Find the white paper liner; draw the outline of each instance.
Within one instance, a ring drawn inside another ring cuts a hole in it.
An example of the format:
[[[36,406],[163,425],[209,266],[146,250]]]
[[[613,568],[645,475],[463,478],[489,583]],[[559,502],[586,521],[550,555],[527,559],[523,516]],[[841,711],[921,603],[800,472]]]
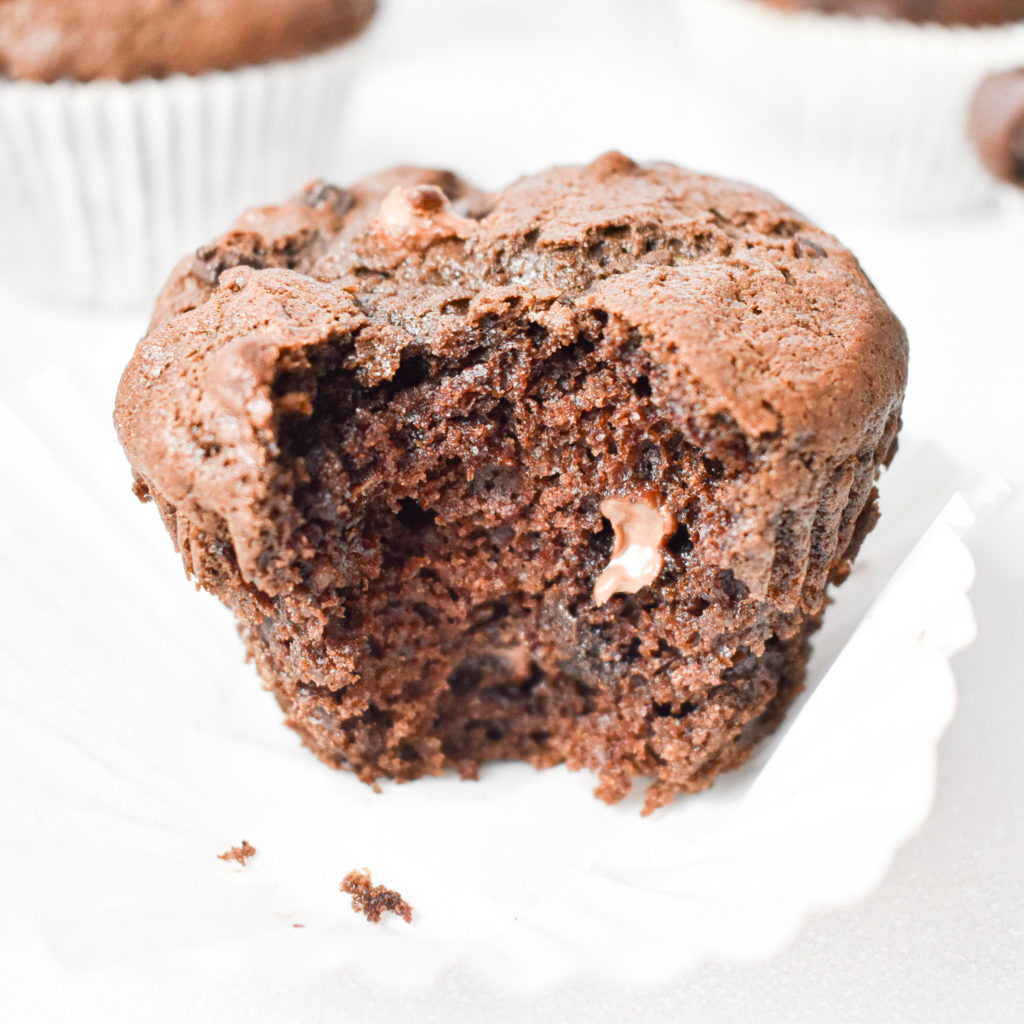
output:
[[[981,501],[955,497],[893,575],[935,487],[948,487],[949,464],[918,450],[903,454],[903,491],[882,495],[886,514],[826,619],[809,676],[809,693],[747,767],[643,820],[639,795],[611,808],[592,798],[592,776],[513,764],[485,765],[478,784],[447,776],[374,792],[347,773],[329,771],[300,746],[243,658],[230,616],[213,598],[192,592],[152,508],[141,508],[128,493],[129,474],[108,419],[109,396],[92,391],[87,378],[56,369],[28,382],[0,413],[0,476],[19,483],[0,520],[0,778],[4,808],[3,871],[20,882],[6,914],[39,940],[30,947],[39,981],[104,977],[106,984],[160,986],[188,976],[196,991],[228,992],[255,974],[288,980],[296,1019],[311,1019],[330,999],[332,976],[344,968],[387,987],[421,987],[456,963],[507,989],[524,992],[582,975],[639,984],[664,980],[703,959],[766,956],[779,951],[808,914],[864,896],[932,805],[937,742],[953,712],[955,693],[948,657],[972,640],[974,625],[966,595],[974,567],[960,537],[973,518],[972,507],[999,499],[996,486]],[[337,885],[349,869],[364,866],[414,904],[414,924],[388,919],[375,928],[353,913]],[[260,852],[247,868],[228,867],[215,856],[245,838]],[[889,583],[848,643],[853,621],[887,578]],[[0,954],[12,968],[28,955],[20,944],[5,949],[0,932]],[[843,650],[823,679],[824,661]]]
[[[782,12],[756,0],[680,0],[685,67],[703,134],[714,156],[702,155],[702,164],[777,191],[797,206],[817,214],[835,211],[887,215],[918,215],[956,212],[992,203],[995,183],[976,159],[967,129],[968,106],[976,86],[987,73],[1024,64],[1024,22],[995,27],[969,28],[806,12]]]
[[[151,302],[178,258],[229,227],[243,208],[283,200],[311,179],[329,172],[337,144],[340,109],[363,45],[362,38],[310,57],[194,76],[178,75],[161,80],[38,83],[0,80],[0,222],[3,226],[0,270],[31,290],[72,301],[120,306]]]

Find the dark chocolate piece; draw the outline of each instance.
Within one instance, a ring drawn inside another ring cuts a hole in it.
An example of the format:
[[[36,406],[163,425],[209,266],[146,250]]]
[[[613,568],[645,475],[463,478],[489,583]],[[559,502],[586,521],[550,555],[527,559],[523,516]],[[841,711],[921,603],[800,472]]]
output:
[[[244,866],[249,858],[255,856],[257,850],[248,841],[243,840],[241,846],[235,846],[225,852],[218,855],[218,859],[225,861],[235,861]]]

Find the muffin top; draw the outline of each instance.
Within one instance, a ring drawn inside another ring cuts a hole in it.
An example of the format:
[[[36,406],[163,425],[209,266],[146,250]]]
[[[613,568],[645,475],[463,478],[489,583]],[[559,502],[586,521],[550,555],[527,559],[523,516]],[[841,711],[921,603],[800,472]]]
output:
[[[50,82],[65,78],[78,80],[160,78],[178,73],[193,74],[304,56],[343,42],[363,31],[374,13],[377,0],[115,0],[0,0],[0,77]]]
[[[976,26],[998,24],[1024,19],[1024,0],[762,0],[764,2],[786,10],[808,10],[857,16],[899,19],[917,23]]]
[[[973,99],[970,112],[970,131],[979,156],[993,175],[1006,182],[1024,187],[1024,68],[989,75],[980,85]]]
[[[139,345],[120,385],[116,416],[119,433],[135,469],[171,501],[197,511],[227,503],[222,476],[208,482],[203,453],[211,438],[243,466],[241,434],[262,437],[275,417],[291,364],[342,348],[360,388],[376,388],[414,359],[465,361],[473,336],[497,323],[543,336],[597,330],[619,332],[627,352],[643,351],[653,398],[699,434],[728,425],[742,449],[781,456],[797,476],[809,464],[869,449],[903,397],[907,356],[905,332],[846,248],[781,202],[755,189],[659,163],[639,165],[613,152],[586,166],[556,167],[488,196],[449,173],[404,167],[362,181],[349,189],[317,184],[287,204],[248,211],[230,232],[181,262],[158,302],[150,332]],[[774,482],[785,492],[782,470]]]

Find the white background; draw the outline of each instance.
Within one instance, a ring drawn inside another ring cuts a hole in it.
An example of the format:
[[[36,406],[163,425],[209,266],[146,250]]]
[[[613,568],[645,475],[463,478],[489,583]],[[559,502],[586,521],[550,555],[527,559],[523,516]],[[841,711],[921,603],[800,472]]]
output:
[[[999,472],[1017,489],[971,543],[979,568],[973,598],[979,624],[978,642],[956,660],[960,710],[941,746],[937,798],[933,816],[900,854],[879,890],[861,905],[811,921],[786,952],[764,964],[709,964],[662,990],[646,991],[577,984],[519,1004],[497,996],[465,974],[453,970],[425,992],[396,995],[343,975],[317,1020],[513,1021],[774,1020],[1024,1020],[1024,744],[1024,676],[1018,651],[1024,623],[1024,412],[1024,218],[993,210],[946,221],[882,223],[812,211],[860,256],[866,270],[907,326],[911,341],[911,382],[904,413],[908,432],[934,440],[961,464]],[[672,4],[658,0],[540,0],[512,2],[390,0],[375,32],[374,48],[351,101],[338,175],[343,180],[399,161],[448,166],[486,187],[497,187],[521,173],[619,148],[637,159],[667,158],[705,170],[728,170],[757,180],[757,154],[751,154],[749,169],[716,168],[691,127],[700,95],[684,87]],[[33,347],[73,330],[77,317],[88,318],[88,333],[107,322],[125,356],[144,326],[145,314],[99,319],[94,314],[57,312],[0,293],[0,314],[7,369],[0,393],[17,386],[19,367],[31,361]],[[283,977],[274,996],[261,985],[258,1003],[241,990],[224,1006],[209,1006],[210,1017],[247,1012],[253,1021],[290,1020],[288,980]],[[783,195],[799,208],[800,195]],[[116,1015],[117,993],[108,993]]]

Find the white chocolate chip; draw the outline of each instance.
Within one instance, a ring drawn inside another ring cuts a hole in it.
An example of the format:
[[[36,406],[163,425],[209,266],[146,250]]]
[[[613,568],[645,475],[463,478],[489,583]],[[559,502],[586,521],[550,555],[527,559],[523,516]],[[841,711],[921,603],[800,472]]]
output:
[[[608,564],[596,580],[593,589],[593,596],[596,606],[602,606],[614,593],[635,593],[654,582],[663,566],[662,544],[675,528],[675,516],[656,506],[648,497],[631,498],[607,498],[600,503],[600,511],[610,522],[614,531],[612,554]]]
[[[375,222],[378,228],[392,235],[426,239],[446,237],[468,238],[476,231],[476,222],[453,214],[447,198],[438,187],[427,185],[409,188],[395,187],[382,201]]]

